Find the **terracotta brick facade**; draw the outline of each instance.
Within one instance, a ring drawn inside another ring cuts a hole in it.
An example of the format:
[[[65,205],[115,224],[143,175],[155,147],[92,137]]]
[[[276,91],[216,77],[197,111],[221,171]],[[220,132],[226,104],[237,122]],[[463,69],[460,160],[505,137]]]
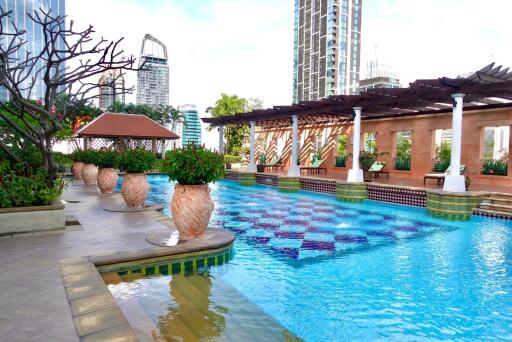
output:
[[[361,146],[363,146],[363,133],[376,132],[376,144],[379,152],[389,152],[378,159],[387,162],[385,170],[389,171],[390,177],[407,178],[421,181],[426,173],[432,172],[433,160],[435,153],[435,129],[451,129],[451,113],[444,113],[422,116],[362,121],[361,136]],[[463,118],[462,153],[462,164],[467,165],[467,174],[471,180],[472,184],[485,185],[495,185],[512,186],[511,170],[508,176],[480,175],[483,150],[484,127],[503,126],[512,126],[512,107],[507,108],[489,109],[478,111],[465,111]],[[323,134],[322,156],[325,161],[323,166],[327,168],[329,174],[346,175],[352,164],[352,159],[348,157],[347,168],[335,167],[335,160],[338,134],[347,134],[349,143],[346,148],[350,154],[352,148],[352,122],[342,122],[319,126],[309,126],[299,127],[300,141],[300,152],[301,165],[309,165],[311,157],[314,152],[317,136]],[[257,142],[256,157],[260,156],[266,145],[267,160],[274,158],[277,152],[278,140],[283,147],[282,156],[285,170],[290,165],[291,147],[290,129],[272,129],[257,131]],[[394,170],[394,160],[396,152],[396,133],[402,131],[412,131],[412,150],[411,171],[400,171]],[[509,152],[512,147],[509,141]]]

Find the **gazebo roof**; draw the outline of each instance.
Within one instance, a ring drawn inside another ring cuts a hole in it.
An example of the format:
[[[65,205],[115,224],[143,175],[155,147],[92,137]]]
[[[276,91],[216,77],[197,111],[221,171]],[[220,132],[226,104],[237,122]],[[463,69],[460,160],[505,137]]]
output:
[[[135,139],[163,139],[167,140],[178,139],[179,136],[157,122],[144,115],[121,113],[104,113],[76,132],[79,137],[114,138],[124,137]]]
[[[315,101],[304,101],[297,104],[282,106],[276,106],[272,108],[227,116],[212,118],[202,118],[203,121],[214,126],[254,121],[263,126],[279,126],[279,121],[289,126],[289,118],[293,115],[297,115],[302,123],[313,123],[330,122],[352,118],[354,107],[362,107],[362,119],[373,119],[441,113],[451,111],[452,107],[452,94],[459,93],[465,93],[464,101],[467,110],[476,109],[508,107],[512,106],[512,74],[508,68],[504,69],[492,63],[467,77],[457,78],[420,79],[413,82],[406,88],[379,88],[369,89],[359,95],[338,95]]]

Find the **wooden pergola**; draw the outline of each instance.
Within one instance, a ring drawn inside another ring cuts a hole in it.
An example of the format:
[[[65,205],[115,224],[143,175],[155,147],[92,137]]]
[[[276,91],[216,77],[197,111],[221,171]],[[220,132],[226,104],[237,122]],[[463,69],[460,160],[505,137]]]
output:
[[[292,160],[297,160],[298,124],[307,125],[353,121],[354,129],[354,137],[359,137],[361,120],[368,120],[437,114],[453,112],[452,129],[453,135],[451,168],[458,171],[460,163],[461,129],[462,125],[462,109],[464,105],[466,110],[508,107],[512,101],[512,71],[492,63],[467,77],[453,78],[443,77],[435,79],[420,79],[413,82],[406,88],[380,88],[370,89],[358,95],[338,95],[315,101],[304,101],[297,104],[282,106],[214,118],[202,118],[203,122],[219,127],[219,151],[223,152],[223,125],[250,123],[251,131],[251,142],[249,172],[256,169],[254,161],[255,125],[268,128],[292,127]],[[359,139],[353,139],[353,168],[349,171],[348,182],[362,181],[362,172],[359,168]],[[444,190],[457,191],[464,188],[462,176],[453,172],[453,177],[447,177]],[[298,166],[292,165],[287,172],[291,177],[300,174]],[[450,182],[450,178],[457,179]]]
[[[159,152],[164,153],[165,141],[170,140],[178,139],[179,136],[165,127],[155,121],[144,115],[120,113],[104,113],[76,132],[77,136],[84,139],[84,149],[103,149],[101,148],[122,150],[134,148],[143,148],[151,151],[155,153]]]

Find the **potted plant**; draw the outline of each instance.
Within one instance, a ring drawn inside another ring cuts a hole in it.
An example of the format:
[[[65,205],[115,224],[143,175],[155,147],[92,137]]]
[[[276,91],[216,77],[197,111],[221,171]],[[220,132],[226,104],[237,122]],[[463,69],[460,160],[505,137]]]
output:
[[[224,160],[226,168],[227,169],[231,169],[233,163],[239,163],[241,162],[241,158],[240,156],[232,155],[224,155]]]
[[[338,137],[338,144],[336,153],[335,164],[336,167],[346,167],[347,151],[347,145],[348,139],[346,134],[343,134]]]
[[[133,149],[131,150],[127,150],[119,154],[116,163],[118,169],[124,172],[122,186],[122,194],[126,203],[129,208],[142,208],[147,197],[149,186],[145,172],[152,170],[156,162],[156,157],[154,154],[143,149]]]
[[[177,181],[171,201],[171,212],[173,220],[180,234],[180,239],[185,239],[197,237],[203,234],[207,227],[214,207],[214,203],[211,199],[208,183],[213,182],[225,175],[224,161],[222,156],[203,147],[191,144],[186,147],[169,151],[163,163],[161,171],[168,175],[170,181]]]
[[[82,157],[83,150],[75,150],[70,156],[73,162],[72,167],[72,171],[74,180],[81,180],[83,179],[81,173],[84,164],[82,160],[81,161]]]
[[[266,153],[264,151],[261,155],[259,160],[259,164],[257,164],[257,172],[264,172],[265,170],[266,157]]]
[[[117,172],[114,169],[119,153],[115,151],[104,150],[96,151],[96,157],[95,164],[98,168],[97,180],[98,186],[100,189],[101,193],[113,193],[117,184],[118,176]]]
[[[375,147],[373,151],[368,151],[364,150],[360,152],[359,160],[361,169],[363,170],[363,175],[364,181],[369,182],[371,182],[371,174],[369,171],[370,169],[380,155],[381,156],[387,154],[386,152],[378,152],[376,148]]]
[[[86,185],[95,185],[97,182],[97,176],[98,170],[95,165],[96,159],[96,152],[93,150],[85,150],[80,153],[81,160],[84,164],[81,170],[81,175]]]

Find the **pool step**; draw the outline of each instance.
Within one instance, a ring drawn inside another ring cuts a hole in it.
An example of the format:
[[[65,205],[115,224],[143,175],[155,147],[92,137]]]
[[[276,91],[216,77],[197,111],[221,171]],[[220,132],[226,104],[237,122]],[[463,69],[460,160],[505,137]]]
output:
[[[512,205],[508,205],[492,203],[485,201],[481,203],[478,208],[488,210],[504,212],[507,212],[512,214]]]
[[[512,212],[506,212],[502,211],[485,209],[481,208],[475,208],[473,212],[476,214],[479,214],[485,216],[501,217],[506,218],[512,218]]]

